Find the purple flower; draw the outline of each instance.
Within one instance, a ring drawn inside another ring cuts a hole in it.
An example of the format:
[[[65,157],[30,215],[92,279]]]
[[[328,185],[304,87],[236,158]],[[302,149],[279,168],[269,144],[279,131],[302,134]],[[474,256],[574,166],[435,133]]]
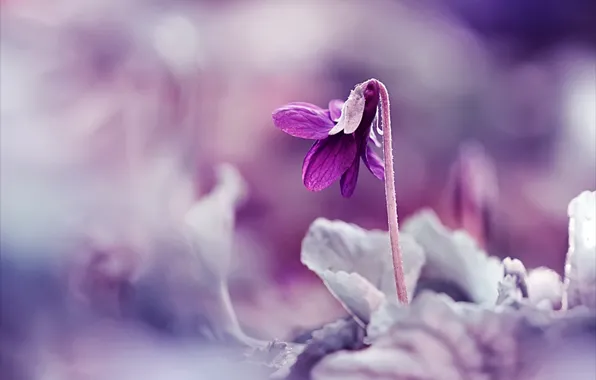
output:
[[[379,100],[379,86],[376,81],[370,80],[355,87],[346,101],[336,100],[330,101],[328,110],[309,103],[295,102],[278,109],[273,114],[274,125],[289,135],[301,138],[317,140],[308,152],[303,163],[302,176],[304,185],[311,191],[321,191],[340,179],[341,194],[345,197],[349,197],[353,194],[359,174],[360,158],[375,177],[384,181],[384,169],[382,161],[369,145],[369,141],[376,141],[371,131],[373,122],[376,117]]]

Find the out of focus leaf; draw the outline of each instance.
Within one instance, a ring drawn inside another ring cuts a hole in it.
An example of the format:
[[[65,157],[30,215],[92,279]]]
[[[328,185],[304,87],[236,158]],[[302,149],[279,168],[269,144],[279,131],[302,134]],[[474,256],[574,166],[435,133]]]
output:
[[[593,313],[585,312],[556,317],[535,308],[523,307],[519,309],[501,308],[492,310],[476,304],[455,303],[446,296],[423,292],[409,307],[398,308],[401,315],[390,329],[375,340],[369,348],[358,351],[342,351],[326,356],[313,370],[310,377],[314,380],[333,380],[337,379],[364,380],[409,380],[414,379],[437,380],[486,379],[496,380],[547,379],[560,379],[560,377],[536,377],[550,362],[544,358],[556,357],[560,346],[566,342],[574,342],[593,327]],[[585,345],[587,355],[596,355],[596,346],[593,342]],[[591,371],[592,377],[596,371],[583,368]]]
[[[287,380],[300,380],[309,379],[312,368],[322,359],[328,355],[341,350],[358,350],[365,347],[364,339],[365,331],[363,327],[356,321],[352,318],[348,319],[342,319],[326,325],[313,333],[313,337],[307,343],[303,350],[290,370]]]
[[[525,266],[520,260],[507,257],[502,261],[503,269],[503,278],[498,284],[498,294],[496,302],[497,305],[503,305],[514,306],[519,303],[521,303],[523,298],[527,298],[528,294],[527,283],[526,284],[527,272]]]
[[[534,305],[540,308],[547,309],[553,309],[557,310],[562,307],[562,303],[564,291],[564,286],[560,275],[556,272],[548,268],[540,267],[530,271],[527,278],[527,282],[529,297],[529,301]]]
[[[193,205],[186,215],[187,235],[195,253],[202,265],[200,275],[211,280],[218,280],[226,278],[231,260],[236,206],[244,197],[246,191],[244,179],[234,167],[223,164],[217,170],[217,185],[211,192],[203,197]]]
[[[406,316],[392,327],[389,332],[374,342],[369,349],[358,352],[344,352],[329,356],[313,370],[313,379],[321,380],[338,379],[449,379],[457,380],[467,378],[469,374],[482,372],[483,363],[481,349],[467,330],[465,325],[455,311],[442,296],[424,294],[414,301]]]
[[[596,192],[584,191],[571,201],[568,208],[569,219],[569,249],[567,255],[565,271],[568,307],[572,308],[581,305],[596,309]]]
[[[233,238],[235,222],[235,209],[245,196],[246,190],[245,183],[239,172],[232,166],[224,164],[217,168],[217,185],[211,192],[199,200],[188,212],[186,216],[186,236],[194,254],[199,281],[201,285],[201,301],[205,304],[210,322],[224,332],[249,345],[261,345],[261,343],[246,336],[241,329],[232,306],[227,284],[227,278],[233,250]]]
[[[289,373],[290,367],[295,363],[298,356],[304,348],[304,346],[299,344],[282,342],[275,340],[270,342],[264,347],[258,347],[252,348],[250,352],[246,355],[246,360],[259,366],[266,368],[271,378],[285,378]]]
[[[563,294],[564,290],[561,278],[556,272],[548,268],[540,267],[532,270],[528,273],[524,265],[520,260],[507,257],[503,260],[504,276],[498,287],[499,293],[496,304],[499,305],[520,306],[522,304],[531,305],[540,309],[547,310],[560,309],[562,306]]]

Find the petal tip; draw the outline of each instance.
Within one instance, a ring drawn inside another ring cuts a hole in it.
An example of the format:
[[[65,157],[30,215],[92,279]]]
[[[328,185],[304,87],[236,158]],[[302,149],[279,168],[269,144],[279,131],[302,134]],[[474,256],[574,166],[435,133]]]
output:
[[[276,109],[272,114],[273,123],[277,128],[290,135],[295,137],[307,139],[321,139],[327,137],[329,130],[333,128],[333,123],[330,119],[327,110],[318,109],[313,106],[307,106],[303,104],[295,103]]]

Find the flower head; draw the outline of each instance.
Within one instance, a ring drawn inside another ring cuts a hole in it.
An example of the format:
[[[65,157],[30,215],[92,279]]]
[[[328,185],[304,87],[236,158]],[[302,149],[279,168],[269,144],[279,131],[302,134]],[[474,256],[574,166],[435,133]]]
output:
[[[376,118],[379,101],[379,83],[373,79],[356,86],[346,101],[336,100],[329,101],[328,110],[309,103],[295,102],[278,109],[273,114],[274,125],[291,136],[316,140],[304,159],[302,173],[303,183],[310,191],[321,191],[340,179],[341,194],[345,197],[350,197],[353,193],[357,182],[361,158],[372,174],[380,180],[384,180],[384,170],[382,161],[369,145],[369,142],[376,142],[372,129],[372,125]]]

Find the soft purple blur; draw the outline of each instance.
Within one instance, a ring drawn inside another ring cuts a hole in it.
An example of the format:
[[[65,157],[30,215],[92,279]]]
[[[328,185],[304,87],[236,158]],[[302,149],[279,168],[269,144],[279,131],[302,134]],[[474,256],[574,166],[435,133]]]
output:
[[[317,194],[303,188],[300,165],[312,142],[290,137],[274,127],[270,113],[291,101],[309,102],[325,108],[329,99],[346,99],[353,85],[375,77],[387,85],[391,96],[398,211],[402,220],[426,205],[435,209],[448,227],[466,227],[493,255],[518,257],[529,267],[544,265],[562,272],[567,245],[567,203],[581,191],[596,189],[596,22],[586,20],[596,9],[583,9],[571,2],[509,1],[474,1],[268,0],[189,1],[177,0],[82,1],[2,0],[1,5],[0,102],[0,164],[2,238],[17,250],[36,253],[24,258],[30,262],[45,260],[70,263],[91,245],[109,251],[137,252],[109,270],[135,277],[164,258],[150,257],[145,248],[163,231],[181,219],[195,198],[213,186],[212,166],[225,161],[237,166],[249,183],[249,198],[238,214],[236,259],[230,285],[240,322],[263,337],[287,337],[292,329],[311,327],[341,315],[340,307],[299,261],[300,244],[309,224],[317,217],[346,220],[366,228],[387,228],[383,184],[363,169],[352,199],[341,198],[336,184]],[[467,143],[480,144],[484,157],[461,154]],[[466,169],[479,160],[483,169]],[[457,169],[462,156],[473,157]]]

